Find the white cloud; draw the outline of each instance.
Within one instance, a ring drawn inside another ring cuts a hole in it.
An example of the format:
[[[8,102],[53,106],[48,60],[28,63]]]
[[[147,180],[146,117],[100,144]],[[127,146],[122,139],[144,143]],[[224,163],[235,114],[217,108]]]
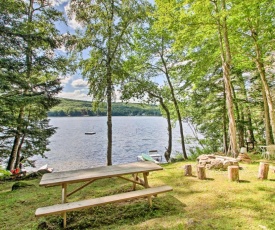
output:
[[[72,76],[67,76],[65,77],[60,79],[60,81],[63,86],[67,84],[72,78]]]
[[[72,92],[63,92],[58,95],[59,98],[65,98],[77,100],[92,101],[92,97],[88,95],[87,94],[82,92],[82,90],[76,90]]]
[[[64,3],[69,2],[69,0],[50,0],[51,5],[54,6],[58,6]]]
[[[65,11],[65,12],[68,18],[68,24],[71,28],[76,29],[83,27],[81,25],[81,24],[76,21],[76,17],[75,14],[71,14],[69,18],[68,13],[70,10],[70,5],[69,3],[64,7]]]
[[[82,79],[76,79],[78,80],[74,80],[71,84],[73,87],[78,88],[84,88],[82,87],[86,88],[88,86],[88,82]]]

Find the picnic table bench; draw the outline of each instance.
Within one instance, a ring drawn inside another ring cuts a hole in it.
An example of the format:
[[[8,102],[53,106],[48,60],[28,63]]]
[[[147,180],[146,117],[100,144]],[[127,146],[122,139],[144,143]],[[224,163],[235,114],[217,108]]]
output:
[[[152,206],[152,196],[173,190],[172,187],[166,185],[157,187],[150,187],[148,181],[149,172],[161,170],[164,168],[152,162],[137,162],[133,163],[109,166],[105,166],[93,168],[60,172],[56,172],[48,174],[44,174],[40,182],[39,186],[62,186],[61,204],[57,204],[50,206],[38,208],[35,213],[35,217],[47,216],[45,215],[62,214],[63,216],[63,225],[66,229],[66,212],[73,211],[106,204],[116,202],[134,199],[142,197],[147,197],[150,206]],[[117,177],[129,181],[133,183],[133,191],[107,196],[85,200],[72,202],[67,202],[67,197],[82,189],[97,180],[105,178],[110,178],[112,177]],[[74,190],[68,193],[68,185],[81,182],[86,182],[85,184]],[[139,190],[135,190],[137,184],[142,186],[146,189]],[[134,178],[124,177],[130,174]],[[143,175],[143,179],[139,177],[139,173]]]

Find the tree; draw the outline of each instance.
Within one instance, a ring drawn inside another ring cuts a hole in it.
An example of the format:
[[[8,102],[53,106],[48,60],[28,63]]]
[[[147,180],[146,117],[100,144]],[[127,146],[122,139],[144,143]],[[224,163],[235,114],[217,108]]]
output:
[[[182,49],[181,53],[187,53],[187,58],[189,53],[194,53],[199,52],[205,44],[213,41],[215,44],[219,43],[216,47],[219,52],[225,90],[227,111],[227,115],[229,122],[230,152],[236,157],[238,153],[236,131],[236,124],[235,120],[233,98],[232,94],[230,70],[231,70],[231,53],[227,25],[228,9],[224,0],[215,0],[211,1],[207,0],[195,0],[191,1],[186,1],[168,2],[156,1],[158,8],[158,13],[161,19],[163,19],[165,15],[168,19],[159,23],[169,29],[175,38],[175,46],[177,50]],[[215,58],[216,52],[207,57],[207,60]],[[170,5],[168,12],[163,9]],[[195,62],[197,60],[189,59]],[[197,65],[200,69],[202,67]]]
[[[0,5],[0,48],[3,53],[0,60],[1,73],[1,78],[4,82],[0,86],[1,119],[0,123],[1,127],[1,138],[2,145],[0,157],[9,157],[7,168],[9,170],[18,167],[20,155],[31,156],[37,154],[43,155],[48,143],[47,139],[53,134],[55,129],[49,126],[46,119],[48,110],[59,102],[54,96],[61,90],[59,78],[59,74],[66,70],[66,59],[63,57],[55,56],[54,50],[62,45],[64,39],[55,28],[54,22],[58,20],[62,20],[62,14],[54,9],[45,1],[19,1],[9,0]]]
[[[157,84],[151,81],[147,77],[142,75],[141,71],[138,71],[135,73],[132,72],[132,65],[128,65],[128,72],[131,71],[131,74],[128,75],[131,76],[127,78],[127,82],[123,81],[122,95],[122,99],[126,101],[135,98],[144,101],[148,103],[154,103],[159,102],[160,105],[164,112],[162,113],[165,118],[166,116],[167,122],[168,140],[168,144],[166,150],[164,154],[166,160],[168,163],[171,157],[172,147],[172,130],[171,115],[169,109],[167,105],[167,100],[164,99],[163,95],[165,95],[164,91],[167,91],[167,87],[160,88]],[[145,74],[146,76],[146,69]]]
[[[188,159],[185,147],[185,141],[183,131],[182,119],[178,103],[179,105],[176,89],[176,77],[179,72],[179,65],[178,65],[183,58],[176,55],[172,50],[173,38],[168,33],[161,29],[154,27],[154,22],[156,21],[153,9],[152,9],[146,18],[147,22],[143,27],[137,28],[135,31],[135,36],[132,48],[132,54],[128,58],[131,65],[128,72],[130,76],[139,76],[145,78],[148,84],[151,84],[155,78],[162,78],[165,86],[160,88],[165,89],[161,94],[155,94],[155,96],[160,97],[166,101],[171,100],[173,105],[174,109],[176,115],[174,119],[178,121],[180,128],[181,142],[183,158]],[[167,159],[170,158],[170,151],[168,147],[167,155]],[[158,100],[161,102],[159,97]],[[170,117],[170,110],[169,115]]]
[[[275,131],[275,121],[274,104],[270,87],[270,83],[274,79],[267,76],[273,74],[268,71],[268,66],[270,66],[270,56],[272,56],[271,52],[274,48],[273,42],[271,42],[274,37],[274,19],[275,11],[270,0],[259,1],[255,0],[244,1],[234,0],[232,10],[234,15],[232,25],[235,32],[236,42],[238,52],[244,57],[249,57],[249,61],[254,63],[254,65],[258,71],[262,87],[265,121],[266,145],[274,143]],[[270,135],[269,127],[271,127],[271,131],[272,135]]]
[[[112,165],[112,95],[115,85],[118,85],[121,75],[123,75],[122,64],[127,51],[128,51],[133,27],[138,23],[142,22],[146,4],[143,0],[107,0],[85,1],[80,1],[72,0],[70,13],[75,16],[76,20],[85,28],[79,32],[80,36],[76,40],[76,50],[80,52],[85,50],[89,50],[89,57],[82,57],[79,66],[82,70],[83,77],[88,78],[90,89],[89,94],[93,96],[93,99],[96,105],[100,102],[106,99],[107,103],[107,136],[108,140],[107,151],[107,165]]]

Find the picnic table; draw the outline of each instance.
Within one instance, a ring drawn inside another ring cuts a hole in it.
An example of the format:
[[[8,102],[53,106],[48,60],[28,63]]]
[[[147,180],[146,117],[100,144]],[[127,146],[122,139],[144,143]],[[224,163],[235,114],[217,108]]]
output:
[[[105,204],[120,201],[143,197],[148,197],[149,205],[152,206],[152,196],[161,193],[171,191],[171,187],[166,185],[152,188],[149,187],[148,176],[150,172],[161,170],[164,169],[159,165],[158,165],[153,162],[145,161],[147,162],[136,162],[132,163],[108,166],[104,166],[92,168],[59,172],[49,173],[43,175],[39,185],[42,186],[61,186],[61,204],[46,207],[38,208],[35,214],[38,217],[48,215],[61,213],[63,216],[63,226],[66,227],[66,212]],[[111,178],[113,177],[117,177],[133,183],[133,191],[119,194],[86,200],[67,203],[67,198],[97,180],[107,178]],[[81,183],[81,182],[85,183],[73,191],[68,192],[68,184]],[[136,185],[140,185],[147,189],[137,190],[136,192]],[[138,176],[142,173],[142,177]],[[132,176],[130,179],[128,175]]]

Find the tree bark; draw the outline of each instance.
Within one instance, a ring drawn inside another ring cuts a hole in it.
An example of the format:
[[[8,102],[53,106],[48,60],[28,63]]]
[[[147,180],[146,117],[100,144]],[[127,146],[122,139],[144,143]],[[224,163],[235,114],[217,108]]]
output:
[[[273,143],[275,136],[275,115],[273,102],[271,92],[267,82],[264,64],[263,61],[261,49],[258,43],[258,36],[254,28],[250,30],[254,44],[256,55],[255,62],[259,73],[263,88],[267,104],[269,115],[271,129],[272,137],[271,136],[272,143]]]
[[[168,134],[168,146],[164,154],[166,161],[169,162],[171,156],[172,148],[172,132],[171,117],[170,112],[168,108],[165,104],[162,97],[159,96],[151,92],[147,91],[149,95],[158,99],[162,108],[163,108],[166,114],[167,118],[167,122],[168,128],[167,126]]]
[[[108,138],[107,147],[107,165],[112,165],[112,86],[113,88],[112,77],[111,65],[112,59],[111,45],[112,35],[112,29],[114,17],[114,1],[112,0],[111,5],[110,19],[108,23],[109,23],[108,34],[108,40],[109,38],[108,45],[107,61],[106,65],[107,71],[106,75],[107,81],[107,140]]]
[[[265,130],[266,138],[265,136],[266,144],[267,145],[269,145],[274,143],[272,137],[271,129],[270,124],[269,112],[266,96],[265,90],[262,84],[262,94],[263,98],[264,114],[264,118]]]
[[[183,158],[186,159],[188,159],[185,147],[185,143],[183,131],[182,119],[181,116],[178,104],[177,99],[176,99],[173,85],[172,85],[169,73],[166,63],[166,62],[163,55],[164,54],[164,50],[163,49],[161,54],[160,54],[163,65],[165,69],[165,73],[166,79],[168,83],[171,93],[172,99],[176,112],[180,128],[181,142],[183,154]]]
[[[225,87],[224,90],[224,94],[223,92],[224,98],[223,113],[223,150],[226,155],[228,151],[228,143],[227,128],[227,124],[226,109],[226,100]]]
[[[222,17],[220,21],[218,21],[219,43],[220,43],[221,55],[222,64],[223,76],[224,83],[226,96],[226,102],[228,114],[229,122],[230,147],[230,151],[231,151],[234,157],[237,157],[239,152],[238,149],[237,142],[236,125],[234,113],[234,107],[232,93],[231,80],[230,73],[231,55],[227,26],[226,17]],[[225,1],[226,0],[221,0],[221,6],[222,10],[226,10]],[[216,9],[217,13],[220,13],[217,6],[217,3],[215,2]]]
[[[171,118],[170,113],[167,107],[164,103],[162,98],[160,98],[160,103],[162,107],[165,111],[167,118],[167,122],[168,128],[167,126],[168,134],[168,146],[166,150],[164,155],[167,162],[169,162],[171,156],[172,146],[172,131]]]

